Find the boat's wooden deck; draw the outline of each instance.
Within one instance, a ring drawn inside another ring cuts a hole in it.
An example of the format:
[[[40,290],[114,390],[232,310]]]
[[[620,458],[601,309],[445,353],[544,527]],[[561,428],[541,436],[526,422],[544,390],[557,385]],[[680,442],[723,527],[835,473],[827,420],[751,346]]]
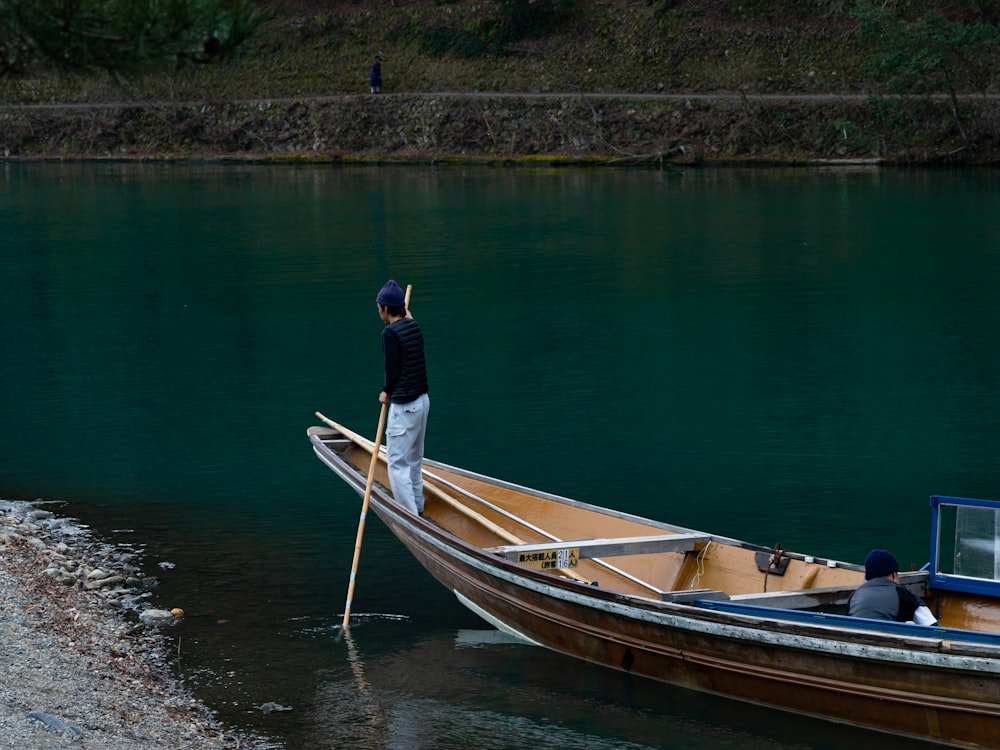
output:
[[[570,543],[596,539],[625,539],[661,537],[675,532],[668,526],[574,504],[568,504],[437,467],[425,468],[425,517],[474,546],[503,553],[524,545],[551,543],[552,547],[575,547]],[[825,561],[807,563],[800,559],[789,559],[782,575],[761,572],[757,559],[759,550],[706,537],[701,543],[647,552],[648,545],[634,544],[616,554],[580,559],[576,567],[561,573],[623,593],[665,599],[664,594],[704,589],[723,591],[731,596],[806,589],[848,588],[863,583],[863,575],[858,569],[828,566]],[[370,463],[370,452],[352,444],[343,454],[364,473]],[[376,470],[376,482],[388,485],[384,461],[380,461]]]
[[[855,569],[828,566],[825,561],[809,563],[796,559],[790,560],[782,575],[760,571],[756,559],[758,550],[714,540],[709,535],[708,541],[691,547],[645,553],[643,545],[635,545],[633,551],[620,555],[606,555],[600,558],[614,569],[593,560],[581,560],[576,572],[604,587],[640,595],[699,589],[716,589],[733,595],[815,588],[848,587],[863,583],[863,574]],[[567,504],[438,469],[432,469],[427,474],[438,477],[487,503],[480,503],[451,490],[451,496],[479,506],[478,511],[492,522],[509,529],[526,544],[556,540],[567,543],[579,540],[658,537],[671,532],[664,526],[576,505]],[[531,526],[515,519],[531,519]],[[477,541],[478,546],[494,546]]]

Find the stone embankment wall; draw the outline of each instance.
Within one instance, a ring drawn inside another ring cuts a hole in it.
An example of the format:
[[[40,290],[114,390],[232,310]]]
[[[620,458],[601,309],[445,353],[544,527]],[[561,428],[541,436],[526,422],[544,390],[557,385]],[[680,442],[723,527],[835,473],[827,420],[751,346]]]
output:
[[[943,99],[871,100],[864,98],[764,99],[736,96],[704,97],[642,97],[589,95],[389,95],[229,102],[0,106],[0,158],[100,158],[133,159],[233,158],[250,159],[424,161],[460,160],[643,163],[867,161],[986,163],[999,161],[1000,101],[963,99],[957,119],[949,102]]]

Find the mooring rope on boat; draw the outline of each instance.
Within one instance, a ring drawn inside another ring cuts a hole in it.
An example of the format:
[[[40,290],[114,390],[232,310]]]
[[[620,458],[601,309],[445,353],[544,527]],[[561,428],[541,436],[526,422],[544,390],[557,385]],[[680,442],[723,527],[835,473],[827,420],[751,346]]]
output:
[[[705,571],[705,558],[709,547],[714,543],[710,539],[698,553],[696,557],[696,569],[694,579],[694,584],[700,583],[701,578]]]

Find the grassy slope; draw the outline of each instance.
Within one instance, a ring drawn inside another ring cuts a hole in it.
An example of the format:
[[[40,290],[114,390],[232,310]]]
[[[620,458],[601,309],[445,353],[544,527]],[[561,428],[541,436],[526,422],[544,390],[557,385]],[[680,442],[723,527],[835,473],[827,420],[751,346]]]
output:
[[[186,102],[158,112],[113,108],[87,113],[37,111],[10,115],[6,141],[16,155],[240,153],[246,156],[314,152],[317,157],[339,158],[347,154],[433,158],[457,155],[497,158],[519,155],[606,156],[679,154],[688,161],[731,159],[792,161],[871,158],[907,161],[959,160],[1000,162],[1000,107],[988,100],[962,103],[966,135],[959,130],[947,100],[790,102],[761,100],[755,94],[879,94],[885,89],[862,69],[868,57],[845,10],[854,0],[676,0],[668,13],[660,14],[644,0],[578,0],[573,20],[544,37],[521,40],[504,55],[469,58],[429,55],[418,40],[428,28],[459,30],[482,26],[492,2],[429,0],[388,0],[376,5],[367,0],[272,0],[269,19],[236,59],[219,64],[156,72],[120,83],[101,77],[47,77],[0,84],[0,102]],[[741,93],[747,96],[722,102],[603,102],[599,113],[590,104],[571,97],[562,102],[503,104],[486,128],[482,104],[449,98],[445,114],[431,99],[359,96],[334,103],[321,97],[345,94],[367,94],[367,69],[376,50],[384,54],[383,75],[386,93],[460,92],[629,93]],[[993,80],[970,87],[955,79],[959,91],[998,91],[999,61],[978,59],[980,69],[992,69]],[[965,0],[896,0],[902,7],[928,1],[951,7]],[[258,104],[259,100],[302,99],[302,103]],[[214,106],[241,100],[250,104]]]
[[[139,100],[186,100],[316,96],[365,92],[368,66],[375,51],[384,52],[383,76],[387,92],[475,91],[530,92],[714,92],[718,91],[824,93],[871,91],[872,85],[859,68],[864,56],[852,32],[853,24],[845,15],[803,14],[800,8],[814,4],[801,0],[798,18],[779,0],[748,2],[745,7],[728,0],[683,0],[662,16],[643,0],[578,0],[574,19],[546,38],[521,40],[507,55],[468,59],[430,56],[415,39],[422,28],[473,28],[484,21],[489,3],[436,4],[435,0],[396,0],[388,2],[284,0],[268,6],[273,15],[237,59],[224,64],[153,73],[118,85],[102,77],[29,80],[5,85],[4,100],[21,102]]]

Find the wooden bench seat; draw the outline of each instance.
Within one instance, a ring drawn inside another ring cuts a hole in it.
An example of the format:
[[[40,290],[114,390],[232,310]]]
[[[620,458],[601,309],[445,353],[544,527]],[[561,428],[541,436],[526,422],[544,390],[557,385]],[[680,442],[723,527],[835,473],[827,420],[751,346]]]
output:
[[[580,559],[621,556],[667,552],[687,552],[700,548],[712,540],[711,534],[687,534],[679,533],[650,536],[613,538],[596,538],[581,540],[554,541],[493,547],[490,551],[511,561],[518,562],[522,555],[531,555],[562,550],[577,550]]]

